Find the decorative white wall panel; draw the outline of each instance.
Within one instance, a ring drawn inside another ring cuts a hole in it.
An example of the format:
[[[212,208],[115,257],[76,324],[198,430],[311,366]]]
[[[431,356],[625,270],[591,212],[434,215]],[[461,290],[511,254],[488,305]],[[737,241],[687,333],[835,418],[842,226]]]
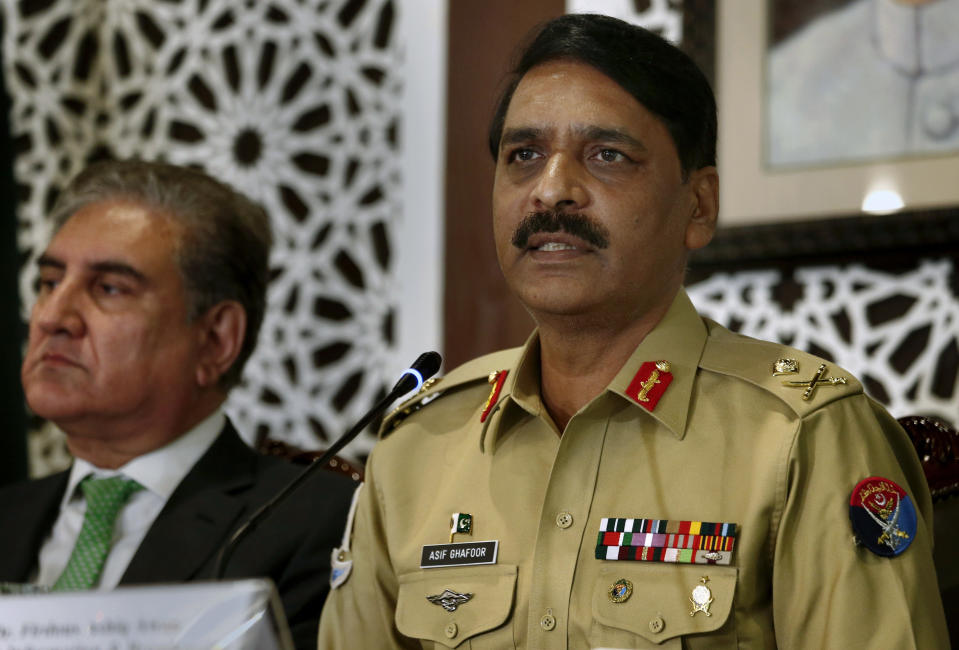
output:
[[[862,265],[805,267],[796,270],[792,279],[775,270],[717,273],[687,289],[700,312],[746,335],[780,342],[825,356],[862,379],[867,392],[886,405],[894,416],[935,415],[959,424],[959,390],[956,367],[959,362],[959,296],[956,291],[957,269],[949,258],[922,260],[914,268],[899,272],[878,271]]]
[[[681,42],[683,35],[683,0],[566,0],[566,13],[595,13],[607,15],[641,26],[660,34],[665,38],[675,43]]]
[[[438,251],[439,155],[415,171],[419,203],[404,216],[403,137],[428,155],[439,151],[440,120],[412,130],[404,122],[403,109],[441,106],[442,40],[416,30],[445,28],[444,4],[436,0],[398,4],[389,0],[109,0],[26,0],[3,3],[5,81],[12,101],[11,122],[16,145],[15,174],[20,190],[19,244],[24,260],[21,288],[27,307],[33,302],[34,261],[51,236],[46,214],[60,187],[92,159],[106,156],[156,158],[200,167],[250,194],[270,211],[275,233],[269,306],[258,349],[249,364],[244,384],[233,392],[227,407],[248,440],[261,433],[305,447],[318,447],[348,428],[390,383],[410,350],[434,347],[439,338],[439,280],[434,277],[397,281],[397,245],[415,239],[408,231],[423,230],[417,261],[400,260],[406,275],[443,262],[429,259]],[[405,58],[412,33],[421,41],[413,49],[418,62],[428,64],[411,83],[420,94],[413,105],[404,97]],[[397,325],[419,336],[410,343],[397,343]],[[368,435],[354,446],[353,455],[364,455],[374,440]],[[416,325],[412,326],[401,307],[415,307]],[[412,291],[414,298],[405,302],[402,291]]]

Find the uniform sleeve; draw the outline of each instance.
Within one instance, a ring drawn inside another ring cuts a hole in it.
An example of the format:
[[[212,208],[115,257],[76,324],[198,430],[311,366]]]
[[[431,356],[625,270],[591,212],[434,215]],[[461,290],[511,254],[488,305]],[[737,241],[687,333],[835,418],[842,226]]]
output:
[[[800,419],[789,458],[783,467],[780,523],[773,536],[773,608],[777,644],[783,648],[818,647],[948,648],[949,644],[932,556],[932,503],[919,461],[906,434],[886,411],[861,393],[842,398]],[[857,543],[850,519],[850,498],[854,488],[863,478],[884,477],[903,487],[916,508],[916,533],[909,546],[899,555],[885,558]]]
[[[318,650],[330,649],[369,648],[414,648],[420,646],[410,639],[399,634],[394,623],[398,585],[388,554],[383,513],[383,500],[375,479],[375,467],[372,453],[365,472],[366,484],[360,495],[352,533],[350,547],[353,564],[351,572],[344,584],[331,590],[321,616],[318,639]]]

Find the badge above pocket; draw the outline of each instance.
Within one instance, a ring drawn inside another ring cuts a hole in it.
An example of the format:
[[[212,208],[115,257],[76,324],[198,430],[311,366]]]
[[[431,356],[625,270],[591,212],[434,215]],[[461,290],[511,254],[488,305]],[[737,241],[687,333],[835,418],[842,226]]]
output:
[[[737,567],[622,562],[603,566],[594,586],[592,602],[593,617],[596,624],[591,631],[590,644],[601,646],[623,641],[622,631],[639,636],[655,644],[681,636],[714,632],[723,627],[731,616],[738,571]]]
[[[491,631],[507,621],[512,610],[517,570],[516,565],[489,565],[433,569],[400,575],[395,620],[398,631],[411,638],[428,640],[453,649],[469,638]]]

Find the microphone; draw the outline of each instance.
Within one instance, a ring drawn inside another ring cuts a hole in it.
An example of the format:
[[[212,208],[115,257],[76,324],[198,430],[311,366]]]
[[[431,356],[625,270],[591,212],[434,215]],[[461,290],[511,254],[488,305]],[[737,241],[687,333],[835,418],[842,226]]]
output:
[[[237,529],[219,551],[213,573],[214,579],[222,579],[228,561],[239,542],[247,536],[289,495],[318,469],[325,467],[330,458],[356,437],[372,420],[383,412],[397,398],[421,387],[425,381],[438,372],[442,362],[442,356],[433,350],[420,355],[408,369],[404,370],[399,379],[387,395],[379,401],[348,431],[336,441],[278,493],[251,515],[249,519]]]
[[[387,397],[392,401],[397,397],[420,388],[425,380],[433,376],[439,369],[443,359],[440,354],[434,351],[428,351],[420,355],[408,369],[404,370],[399,379]]]

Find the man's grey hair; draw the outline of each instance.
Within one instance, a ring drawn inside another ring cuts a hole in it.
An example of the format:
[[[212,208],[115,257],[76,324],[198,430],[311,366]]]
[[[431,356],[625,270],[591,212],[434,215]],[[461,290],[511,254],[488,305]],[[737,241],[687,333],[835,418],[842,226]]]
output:
[[[139,204],[173,219],[183,227],[183,235],[176,248],[175,259],[186,289],[188,318],[192,322],[222,301],[235,300],[243,306],[247,317],[246,333],[240,353],[231,367],[220,379],[220,386],[227,391],[239,382],[243,367],[254,350],[266,307],[266,290],[269,278],[269,253],[272,242],[272,233],[268,216],[263,208],[233,188],[200,171],[170,164],[135,160],[95,162],[75,177],[57,199],[50,216],[57,231],[78,211],[91,204],[108,201],[123,200]]]

